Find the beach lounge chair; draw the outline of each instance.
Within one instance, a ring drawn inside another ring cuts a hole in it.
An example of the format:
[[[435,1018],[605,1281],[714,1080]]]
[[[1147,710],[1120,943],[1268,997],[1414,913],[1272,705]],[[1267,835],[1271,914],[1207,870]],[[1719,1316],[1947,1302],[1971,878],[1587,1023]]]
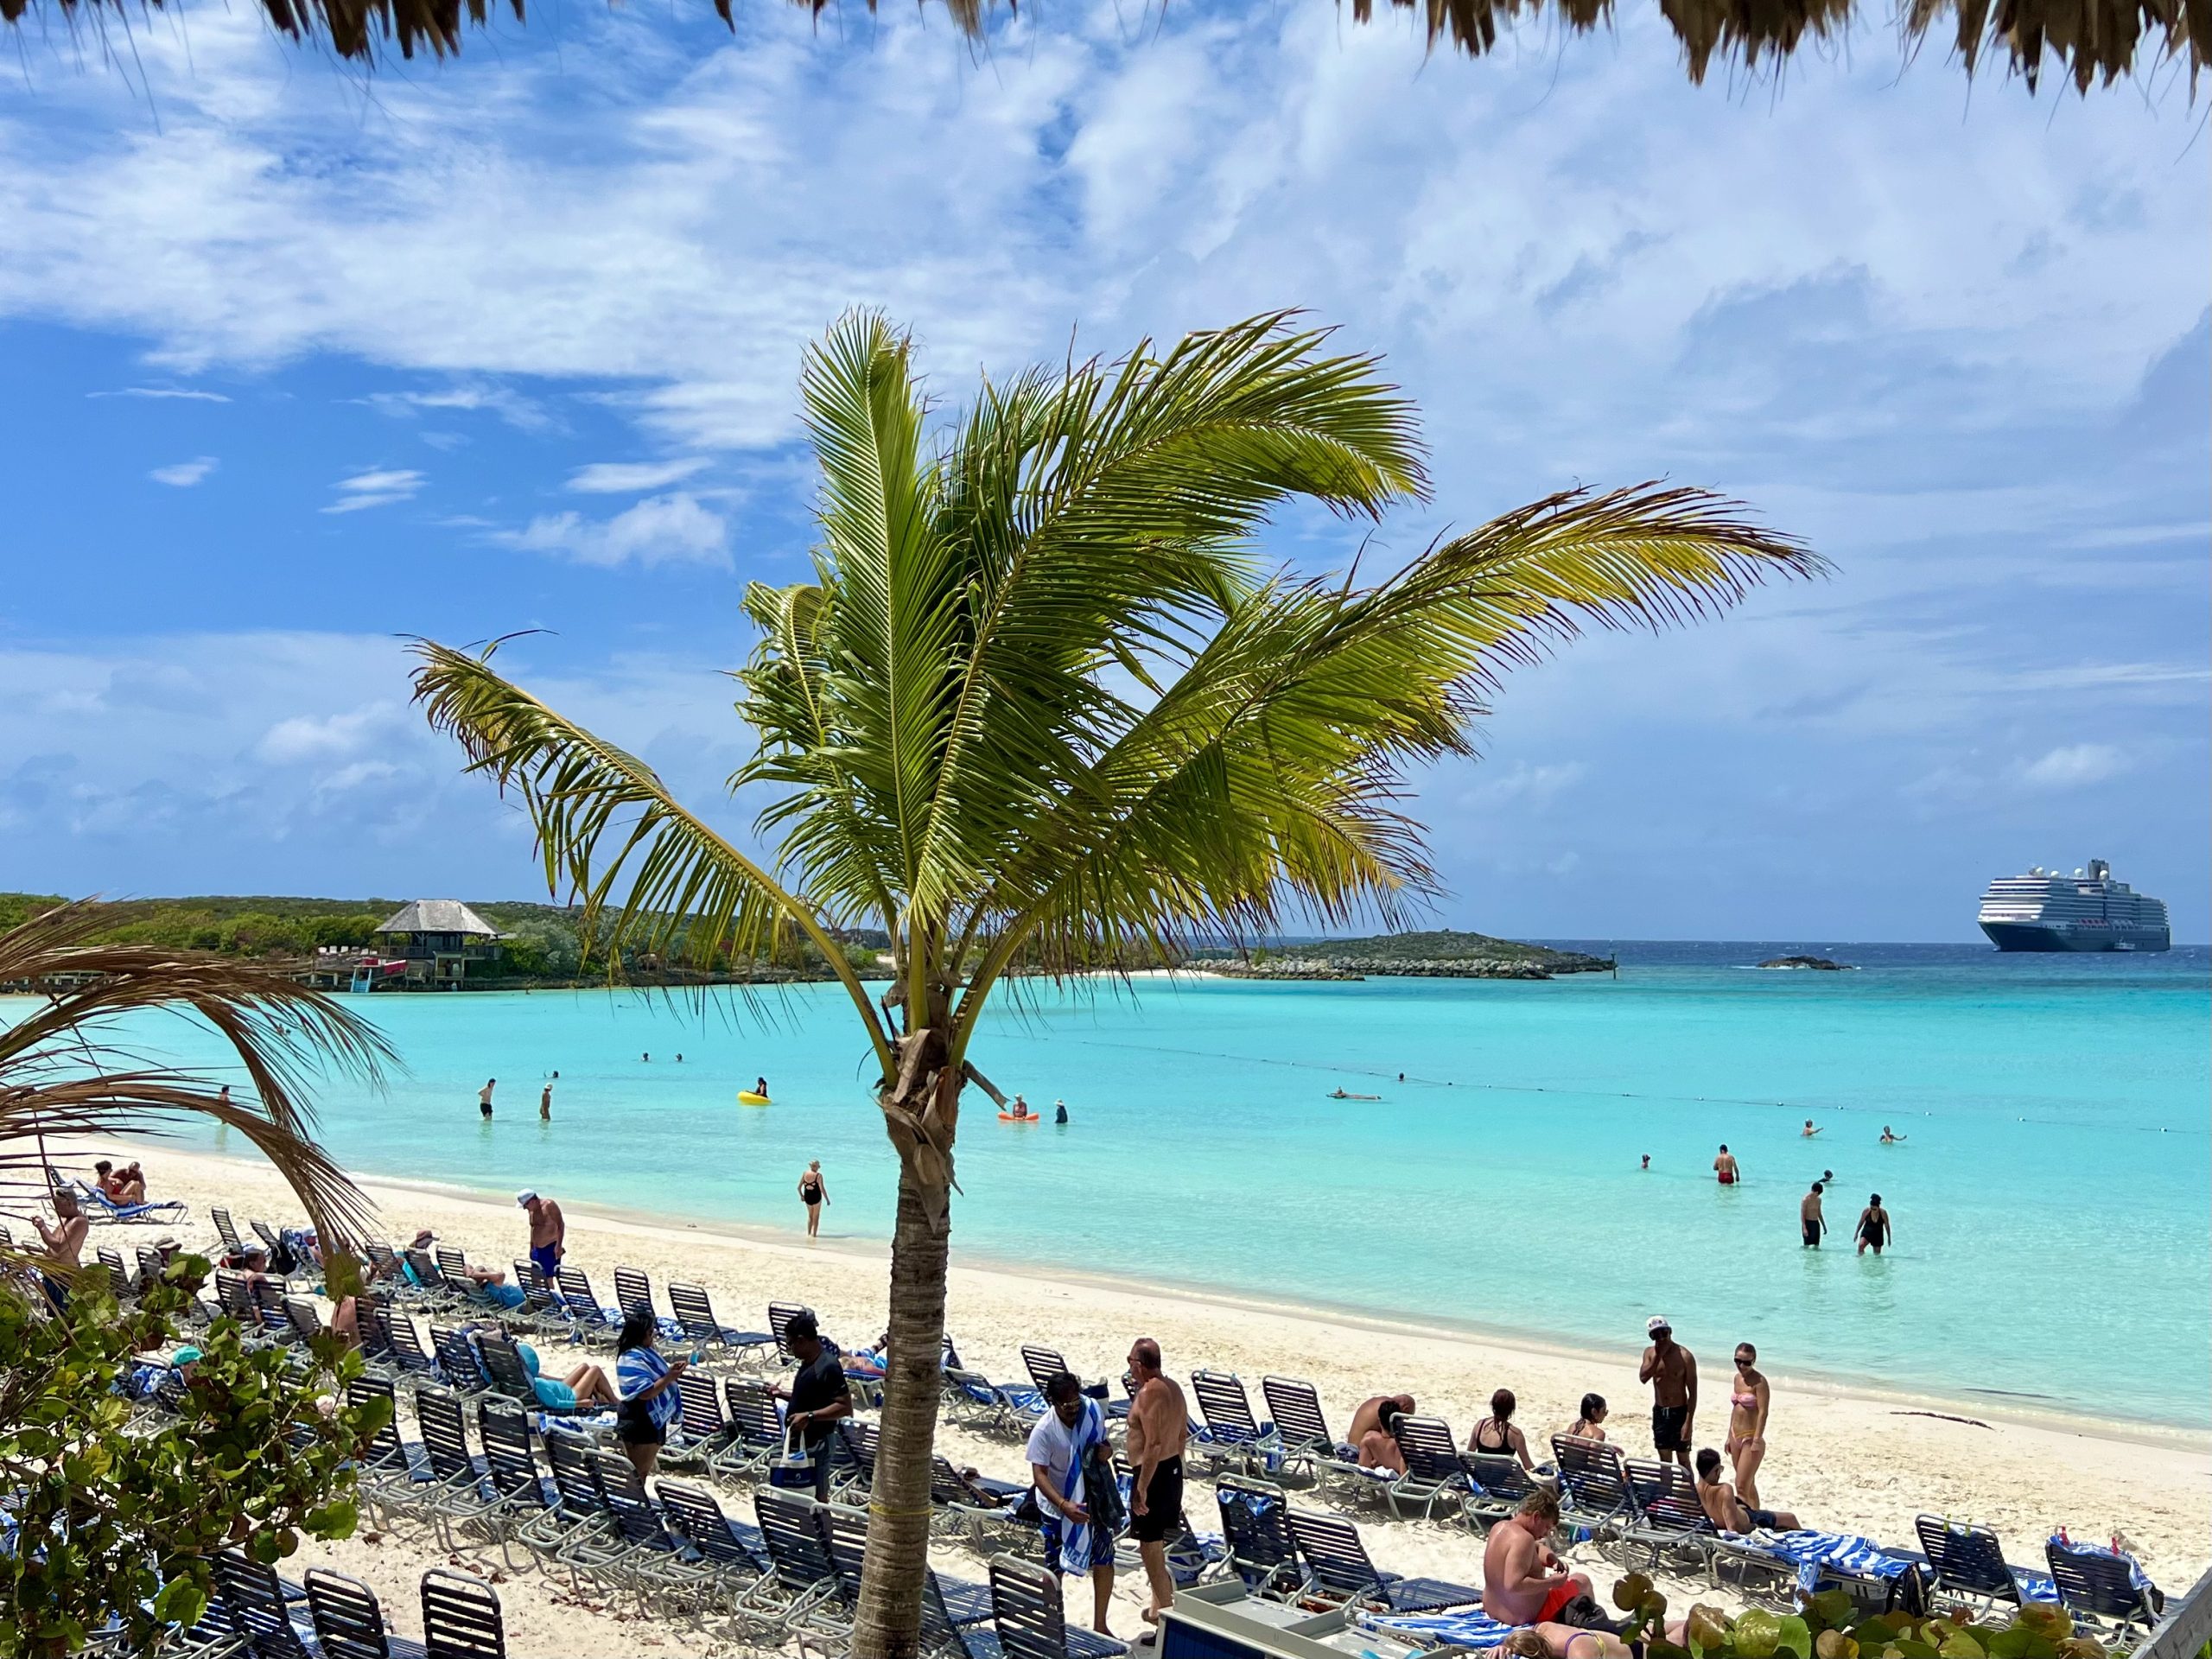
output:
[[[519,1307],[505,1310],[502,1317],[527,1324],[540,1332],[565,1338],[572,1333],[573,1322],[567,1308],[536,1265],[524,1257],[512,1262],[512,1282],[522,1293],[524,1300]]]
[[[96,1185],[79,1179],[73,1183],[79,1197],[80,1211],[89,1221],[121,1224],[144,1224],[180,1225],[188,1219],[188,1206],[181,1200],[148,1201],[125,1205],[111,1198]]]
[[[134,1292],[130,1273],[119,1252],[110,1249],[102,1248],[96,1250],[96,1261],[105,1281],[105,1287],[118,1303],[130,1300]]]
[[[501,1549],[502,1558],[512,1571],[518,1567],[510,1547],[532,1522],[539,1521],[558,1507],[558,1490],[539,1472],[531,1441],[529,1419],[523,1408],[511,1403],[487,1399],[478,1402],[477,1417],[487,1482],[499,1500],[484,1516],[484,1524]]]
[[[435,1482],[427,1496],[430,1517],[439,1539],[448,1548],[458,1548],[459,1529],[480,1521],[502,1501],[485,1477],[485,1468],[469,1450],[463,1408],[457,1395],[445,1390],[425,1387],[416,1394],[415,1410],[423,1451]]]
[[[1305,1587],[1305,1577],[1298,1565],[1295,1540],[1287,1525],[1287,1499],[1281,1486],[1226,1474],[1216,1482],[1216,1496],[1227,1549],[1227,1564],[1254,1595],[1293,1602]]]
[[[1509,1453],[1462,1452],[1459,1460],[1468,1482],[1462,1497],[1462,1513],[1470,1526],[1481,1532],[1513,1514],[1535,1483],[1516,1457]]]
[[[671,1528],[696,1550],[711,1577],[713,1599],[733,1602],[760,1578],[771,1564],[764,1538],[757,1529],[729,1519],[714,1494],[706,1487],[661,1478],[655,1485],[661,1509]]]
[[[2046,1542],[2047,1562],[2061,1605],[2080,1622],[2101,1627],[2121,1638],[2136,1630],[2147,1634],[2158,1620],[2166,1599],[2131,1555],[2106,1547],[2073,1542],[2056,1535]]]
[[[1001,1554],[991,1557],[988,1567],[994,1628],[1004,1659],[1107,1659],[1128,1651],[1123,1643],[1090,1631],[1070,1628],[1065,1622],[1058,1575],[1042,1563]]]
[[[234,1224],[231,1212],[226,1208],[210,1206],[209,1217],[226,1251],[233,1255],[242,1254],[246,1247]]]
[[[1060,1370],[1077,1377],[1086,1395],[1099,1402],[1109,1421],[1126,1420],[1130,1404],[1128,1398],[1109,1399],[1107,1382],[1085,1379],[1071,1366],[1058,1350],[1040,1344],[1025,1344],[1019,1349],[1027,1371],[1041,1396],[1046,1379]],[[959,1367],[960,1362],[947,1336],[945,1364],[948,1368]]]
[[[325,1328],[319,1311],[312,1302],[299,1297],[285,1296],[281,1299],[282,1306],[290,1332],[298,1342],[304,1344],[324,1333]]]
[[[1189,1441],[1198,1460],[1215,1473],[1230,1471],[1262,1474],[1274,1472],[1282,1463],[1282,1445],[1272,1422],[1262,1422],[1254,1415],[1244,1384],[1235,1373],[1201,1370],[1192,1372],[1190,1380],[1204,1422]]]
[[[1629,1478],[1624,1452],[1611,1442],[1561,1434],[1552,1437],[1555,1464],[1561,1483],[1562,1510],[1561,1525],[1602,1541],[1618,1533],[1637,1517],[1639,1510]]]
[[[1430,1518],[1438,1506],[1459,1503],[1470,1489],[1470,1478],[1449,1424],[1439,1417],[1403,1414],[1393,1421],[1391,1433],[1407,1465],[1406,1472],[1386,1490],[1386,1503],[1392,1512],[1402,1517]]]
[[[1796,1569],[1793,1590],[1796,1596],[1808,1596],[1831,1590],[1840,1591],[1850,1600],[1856,1619],[1896,1611],[1919,1618],[1927,1611],[1925,1560],[1921,1556],[1886,1548],[1863,1536],[1801,1529],[1787,1532],[1758,1534],[1740,1547],[1759,1550],[1770,1559],[1790,1562]]]
[[[1713,1546],[1719,1535],[1704,1509],[1689,1472],[1676,1463],[1631,1459],[1624,1461],[1639,1510],[1638,1517],[1623,1529],[1623,1551],[1632,1550],[1655,1570],[1665,1561],[1684,1570],[1709,1570]]]
[[[1370,1496],[1377,1484],[1373,1472],[1358,1468],[1357,1449],[1338,1440],[1329,1427],[1315,1388],[1308,1382],[1270,1374],[1262,1378],[1261,1391],[1284,1452],[1277,1478],[1287,1482],[1294,1474],[1313,1483],[1359,1490]]]
[[[419,1444],[404,1440],[397,1430],[393,1386],[388,1380],[365,1376],[349,1381],[346,1392],[348,1405],[358,1406],[379,1399],[386,1407],[385,1420],[354,1465],[358,1491],[372,1515],[379,1519],[385,1530],[397,1530],[398,1522],[428,1519],[429,1501],[426,1493],[434,1478]]]
[[[201,1623],[224,1630],[244,1644],[242,1651],[254,1659],[312,1659],[308,1638],[294,1624],[284,1589],[273,1567],[254,1560],[237,1549],[224,1549],[215,1555],[213,1565],[217,1604]]]
[[[618,1339],[622,1322],[621,1310],[601,1303],[583,1269],[563,1265],[556,1273],[556,1282],[559,1296],[574,1321],[579,1340],[603,1340],[611,1346]]]
[[[856,1609],[868,1526],[867,1510],[834,1503],[815,1505],[813,1516],[838,1574],[839,1593],[849,1609]],[[947,1621],[956,1626],[979,1624],[990,1619],[992,1610],[988,1586],[941,1576],[925,1567],[925,1572],[938,1582],[939,1604],[945,1609]]]
[[[707,1354],[742,1365],[759,1362],[766,1351],[773,1351],[775,1340],[770,1332],[738,1330],[722,1324],[714,1312],[707,1290],[700,1284],[671,1281],[668,1287],[671,1307],[683,1337]]]
[[[754,1492],[756,1516],[771,1567],[741,1599],[738,1608],[741,1624],[764,1633],[791,1631],[802,1627],[842,1633],[850,1623],[841,1617],[837,1572],[812,1513],[816,1506],[811,1497],[765,1485]]]
[[[1014,1548],[1036,1538],[1036,1524],[1018,1516],[1014,1507],[1029,1488],[1027,1484],[995,1479],[975,1471],[957,1470],[943,1452],[932,1453],[931,1499],[938,1512],[932,1519],[932,1531],[939,1536],[963,1538],[980,1554],[988,1555],[993,1548]]]
[[[421,1659],[424,1650],[420,1644],[391,1636],[386,1625],[378,1598],[371,1588],[356,1579],[319,1566],[304,1574],[304,1588],[311,1624],[322,1659]]]
[[[249,1225],[260,1242],[261,1246],[269,1252],[273,1265],[279,1255],[285,1253],[285,1244],[280,1232],[261,1219],[257,1218],[251,1221]]]
[[[783,1302],[771,1302],[767,1310],[771,1333],[776,1351],[777,1360],[782,1364],[797,1364],[797,1357],[788,1346],[787,1333],[790,1322],[800,1313],[813,1314],[814,1310],[805,1305]],[[824,1335],[823,1338],[825,1348],[833,1354],[842,1352],[842,1345],[831,1341]]]
[[[628,1593],[638,1598],[640,1612],[652,1613],[657,1598],[666,1591],[702,1587],[708,1577],[671,1534],[633,1465],[621,1453],[602,1451],[594,1453],[599,1488],[612,1526],[603,1536],[576,1541],[565,1553],[570,1567],[588,1575],[609,1594]]]
[[[1938,1602],[1951,1602],[1977,1609],[2022,1605],[2020,1581],[2023,1570],[2005,1563],[1998,1535],[1989,1528],[1923,1513],[1916,1516],[1915,1529],[1929,1566],[1929,1589]]]
[[[1041,1390],[1031,1385],[999,1385],[980,1372],[949,1367],[943,1371],[944,1398],[948,1418],[983,1430],[1013,1433],[1025,1438],[1047,1410]]]
[[[467,1333],[457,1328],[432,1325],[432,1344],[441,1376],[448,1388],[468,1395],[481,1394],[490,1387],[490,1380],[477,1350]]]
[[[394,1360],[401,1371],[419,1377],[435,1376],[436,1364],[433,1351],[424,1344],[420,1330],[412,1315],[403,1310],[390,1310],[387,1325]]]
[[[435,1567],[424,1573],[420,1589],[425,1659],[505,1659],[503,1618],[497,1593],[476,1578]]]
[[[1405,1577],[1381,1571],[1373,1564],[1351,1522],[1337,1516],[1287,1508],[1286,1517],[1307,1580],[1306,1592],[1337,1604],[1358,1603],[1399,1613],[1425,1612],[1479,1604],[1481,1589],[1436,1579]]]
[[[659,1319],[648,1275],[642,1271],[619,1265],[613,1271],[616,1306],[626,1313],[634,1308],[640,1308]]]
[[[760,1475],[781,1449],[784,1439],[782,1407],[763,1381],[733,1377],[727,1382],[725,1394],[728,1413],[734,1431],[732,1439],[713,1462],[716,1471],[741,1478]]]
[[[737,1431],[726,1409],[721,1379],[703,1369],[687,1369],[677,1378],[676,1386],[682,1408],[680,1421],[669,1432],[660,1456],[661,1464],[677,1467],[708,1466],[727,1447]]]

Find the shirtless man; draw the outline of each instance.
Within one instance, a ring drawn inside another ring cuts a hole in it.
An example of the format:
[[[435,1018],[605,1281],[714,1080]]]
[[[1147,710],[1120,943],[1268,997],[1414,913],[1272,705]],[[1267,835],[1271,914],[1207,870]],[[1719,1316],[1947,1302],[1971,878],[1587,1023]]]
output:
[[[554,1085],[551,1081],[548,1081],[542,1089],[539,1113],[541,1120],[550,1122],[551,1115],[550,1110]]]
[[[1738,1161],[1725,1142],[1721,1143],[1713,1166],[1716,1172],[1719,1184],[1725,1186],[1733,1185],[1738,1182],[1740,1176]]]
[[[1815,1125],[1813,1120],[1808,1119],[1805,1122],[1800,1138],[1810,1138],[1818,1135],[1821,1131]]]
[[[80,1211],[75,1194],[58,1187],[50,1195],[58,1222],[50,1227],[42,1216],[33,1216],[33,1224],[41,1237],[52,1270],[41,1272],[41,1281],[57,1313],[66,1309],[69,1285],[79,1264],[82,1249],[89,1233],[89,1224]]]
[[[1482,1611],[1492,1619],[1514,1626],[1532,1626],[1554,1659],[1592,1659],[1628,1653],[1596,1606],[1590,1579],[1567,1570],[1548,1541],[1560,1518],[1557,1495],[1540,1486],[1525,1495],[1513,1517],[1491,1529],[1484,1551]]]
[[[1363,1404],[1354,1419],[1356,1426],[1371,1408],[1373,1426],[1355,1435],[1357,1466],[1403,1475],[1408,1471],[1403,1452],[1395,1435],[1395,1424],[1412,1408],[1411,1395],[1380,1396]]]
[[[1127,1359],[1135,1387],[1128,1416],[1125,1455],[1133,1470],[1128,1533],[1137,1541],[1152,1597],[1142,1616],[1147,1624],[1157,1624],[1159,1614],[1173,1601],[1174,1586],[1166,1561],[1166,1542],[1181,1521],[1184,1478],[1182,1459],[1190,1426],[1186,1403],[1179,1384],[1163,1375],[1161,1351],[1155,1339],[1140,1337],[1133,1344]]]
[[[1697,1374],[1694,1354],[1674,1341],[1670,1324],[1665,1316],[1652,1316],[1646,1324],[1650,1343],[1643,1354],[1638,1380],[1651,1382],[1654,1391],[1653,1439],[1660,1462],[1676,1461],[1687,1471],[1690,1466],[1690,1442],[1697,1397]]]
[[[1817,1249],[1827,1230],[1822,1210],[1823,1183],[1815,1180],[1801,1202],[1801,1229],[1802,1247]]]
[[[1739,1499],[1733,1486],[1721,1478],[1723,1462],[1720,1453],[1709,1447],[1698,1452],[1696,1463],[1696,1489],[1702,1506],[1713,1525],[1724,1531],[1741,1534],[1761,1529],[1791,1532],[1800,1526],[1796,1514],[1748,1506]]]
[[[1871,1247],[1878,1256],[1891,1240],[1891,1220],[1878,1193],[1873,1193],[1859,1219],[1857,1226],[1857,1254],[1862,1255]]]
[[[564,1255],[565,1224],[558,1204],[541,1198],[534,1190],[526,1189],[517,1194],[517,1204],[526,1211],[530,1222],[529,1257],[549,1283],[555,1278]]]
[[[1347,1432],[1349,1443],[1356,1446],[1361,1444],[1366,1435],[1379,1429],[1387,1431],[1388,1426],[1383,1421],[1382,1408],[1386,1406],[1393,1408],[1392,1415],[1413,1414],[1417,1408],[1415,1399],[1409,1393],[1372,1396],[1366,1400],[1356,1409]]]
[[[489,1078],[480,1092],[479,1101],[481,1117],[487,1122],[493,1116],[493,1095],[496,1084],[496,1078]]]

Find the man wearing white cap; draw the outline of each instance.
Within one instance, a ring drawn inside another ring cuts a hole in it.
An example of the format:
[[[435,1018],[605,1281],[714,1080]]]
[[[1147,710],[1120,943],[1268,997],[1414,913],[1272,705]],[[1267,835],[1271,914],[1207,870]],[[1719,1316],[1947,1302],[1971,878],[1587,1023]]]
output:
[[[1697,1394],[1697,1376],[1694,1354],[1674,1341],[1668,1317],[1656,1314],[1646,1321],[1650,1342],[1643,1354],[1638,1380],[1651,1382],[1654,1391],[1653,1439],[1660,1462],[1678,1461],[1687,1471],[1690,1466],[1690,1448]]]
[[[516,1203],[527,1211],[530,1220],[529,1258],[548,1282],[555,1277],[564,1254],[565,1224],[557,1203],[541,1198],[534,1190],[525,1189],[517,1193]]]

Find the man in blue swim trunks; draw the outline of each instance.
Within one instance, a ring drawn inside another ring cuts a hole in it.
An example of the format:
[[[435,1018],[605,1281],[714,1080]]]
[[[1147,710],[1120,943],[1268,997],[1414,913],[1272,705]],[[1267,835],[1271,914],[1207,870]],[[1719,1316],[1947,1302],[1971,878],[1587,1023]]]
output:
[[[534,1190],[525,1189],[517,1194],[516,1203],[527,1212],[530,1221],[529,1258],[549,1283],[556,1274],[564,1255],[565,1224],[557,1203],[541,1198]]]

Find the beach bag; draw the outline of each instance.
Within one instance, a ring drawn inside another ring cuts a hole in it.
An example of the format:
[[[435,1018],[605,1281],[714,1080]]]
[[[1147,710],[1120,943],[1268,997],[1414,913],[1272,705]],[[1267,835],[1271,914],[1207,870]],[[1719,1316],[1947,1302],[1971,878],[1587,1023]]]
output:
[[[793,1432],[787,1427],[782,1451],[772,1464],[769,1471],[769,1484],[780,1489],[813,1492],[816,1488],[817,1453],[798,1439]]]

